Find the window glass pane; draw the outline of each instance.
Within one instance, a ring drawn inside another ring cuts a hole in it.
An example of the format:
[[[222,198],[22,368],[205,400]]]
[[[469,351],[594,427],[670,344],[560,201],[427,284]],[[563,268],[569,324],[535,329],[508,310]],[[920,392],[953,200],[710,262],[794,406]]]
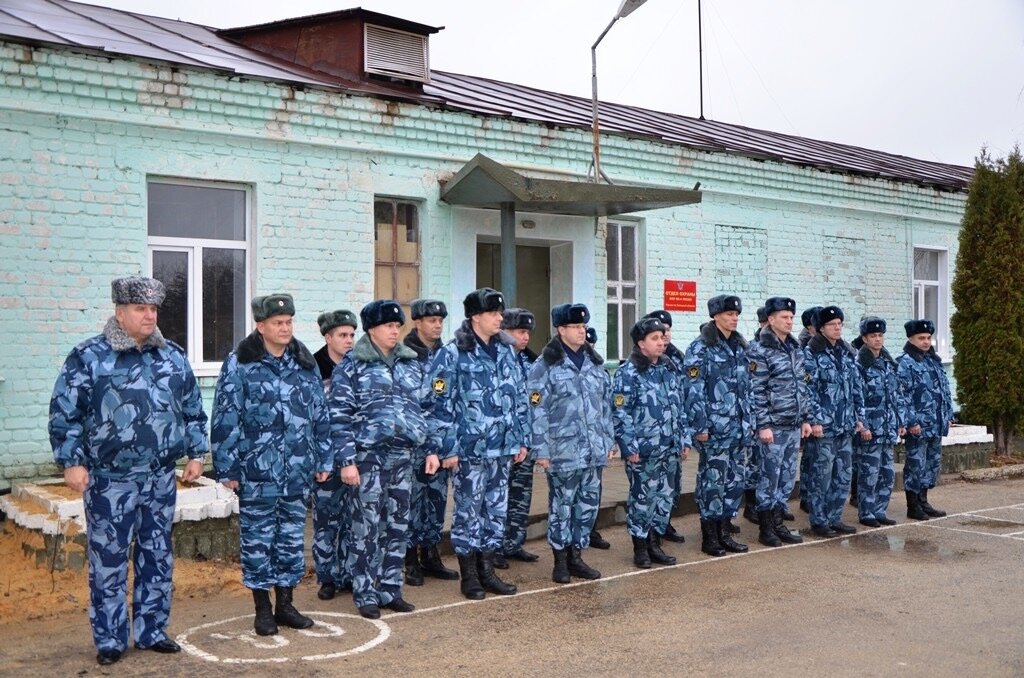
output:
[[[619,320],[618,318],[619,308],[618,304],[613,304],[609,303],[607,306],[607,317],[606,340],[607,341],[606,354],[610,359],[617,359],[622,357],[619,350],[620,342]]]
[[[635,304],[627,303],[622,304],[622,320],[624,337],[623,346],[627,347],[631,347],[631,339],[628,339],[630,331],[637,320],[637,308]]]
[[[939,252],[934,250],[914,249],[914,279],[920,280],[939,281]]]
[[[200,361],[222,361],[246,334],[246,291],[245,250],[235,249],[203,248],[202,255],[203,297],[202,302],[203,351]]]
[[[166,297],[158,312],[158,325],[163,335],[181,346],[188,352],[188,286],[189,282],[188,253],[177,251],[157,251],[152,252],[153,278],[161,281],[166,289]]]
[[[618,240],[619,232],[618,225],[614,223],[609,223],[607,229],[606,243],[607,265],[607,277],[609,281],[616,281],[620,280],[618,249]]]
[[[374,299],[390,299],[394,298],[394,294],[392,280],[392,274],[393,268],[390,266],[381,266],[379,265],[375,267],[375,282]]]
[[[403,263],[418,263],[419,259],[418,230],[416,223],[416,213],[415,206],[405,205],[406,209],[400,209],[399,213],[406,219],[406,223],[400,222],[397,227],[397,261]]]
[[[396,266],[397,280],[397,287],[395,299],[400,302],[405,303],[410,302],[419,296],[419,272],[418,267]]]
[[[378,222],[375,226],[375,259],[379,262],[394,262],[393,250],[394,242],[394,225],[390,222]]]
[[[917,317],[924,318],[932,321],[938,330],[939,325],[938,320],[938,307],[939,287],[926,284],[923,291],[924,292],[923,299],[924,303],[923,314]]]
[[[410,243],[415,243],[419,241],[418,213],[416,205],[408,203],[398,203],[398,224],[406,227],[405,240]]]
[[[636,300],[636,288],[631,286],[624,285],[622,288],[622,298],[626,300]]]
[[[633,226],[621,225],[621,232],[622,249],[621,262],[622,269],[621,274],[621,280],[625,281],[636,282],[636,228]]]
[[[618,300],[619,296],[619,292],[618,287],[610,286],[607,289],[607,297],[609,301]]]
[[[246,239],[245,227],[246,221],[246,195],[244,190],[238,189],[214,188],[153,182],[148,184],[148,228],[150,236],[217,239],[242,241]]]

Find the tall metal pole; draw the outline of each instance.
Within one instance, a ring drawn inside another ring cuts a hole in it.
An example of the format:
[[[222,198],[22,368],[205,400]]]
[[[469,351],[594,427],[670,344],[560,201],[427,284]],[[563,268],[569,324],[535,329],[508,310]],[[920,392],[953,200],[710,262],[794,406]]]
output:
[[[592,46],[592,121],[593,143],[592,157],[593,171],[593,183],[601,183],[600,157],[600,137],[597,80],[597,66],[596,49],[607,33],[620,17],[616,16],[607,26]]]
[[[703,70],[702,47],[702,27],[701,4],[701,0],[698,0],[697,4],[698,8],[698,36],[699,58],[699,78],[700,100],[700,112],[699,119],[704,120],[704,105],[703,82]]]

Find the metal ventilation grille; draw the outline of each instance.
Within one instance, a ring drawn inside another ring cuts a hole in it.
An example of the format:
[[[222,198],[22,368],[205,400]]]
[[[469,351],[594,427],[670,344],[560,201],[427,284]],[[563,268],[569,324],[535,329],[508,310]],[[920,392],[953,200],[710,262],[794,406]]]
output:
[[[365,72],[428,83],[429,79],[429,67],[427,37],[402,31],[365,24]]]

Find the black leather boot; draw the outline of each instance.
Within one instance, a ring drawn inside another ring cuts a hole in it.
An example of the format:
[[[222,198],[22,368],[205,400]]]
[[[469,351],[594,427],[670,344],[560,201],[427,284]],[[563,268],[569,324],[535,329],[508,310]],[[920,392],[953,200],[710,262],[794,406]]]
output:
[[[602,550],[606,550],[610,549],[610,543],[602,537],[601,533],[596,529],[592,529],[590,536],[590,546]]]
[[[437,545],[421,546],[421,568],[424,575],[433,577],[438,579],[452,581],[460,579],[459,573],[445,566],[438,551]]]
[[[676,530],[669,520],[666,530],[661,536],[664,540],[675,543],[685,543],[685,537]]]
[[[321,600],[330,600],[335,597],[337,588],[333,582],[325,582],[320,587],[317,593],[317,597]]]
[[[907,506],[907,516],[909,519],[920,520],[927,520],[931,517],[924,511],[919,502],[919,494],[908,490],[905,491]]]
[[[276,603],[274,617],[275,621],[280,625],[295,629],[306,629],[314,626],[314,621],[310,618],[299,613],[292,603],[293,587],[287,587],[275,586]]]
[[[782,542],[776,533],[772,513],[771,511],[758,511],[759,525],[759,532],[758,541],[762,544],[769,547],[778,547],[782,546]]]
[[[788,544],[798,544],[803,542],[802,538],[799,534],[795,534],[784,525],[784,513],[782,508],[777,507],[771,511],[773,525],[775,533],[782,542]]]
[[[526,550],[522,547],[519,547],[507,555],[507,558],[511,558],[523,562],[531,563],[536,561],[540,558],[535,554]]]
[[[597,570],[591,567],[583,561],[581,550],[577,547],[573,546],[568,548],[568,560],[567,564],[569,574],[576,577],[589,580],[595,580],[601,578],[601,573]]]
[[[918,493],[919,500],[919,504],[924,513],[930,517],[945,517],[947,513],[931,506],[927,496],[928,490],[926,489]]]
[[[419,556],[419,549],[415,546],[408,546],[405,557],[405,583],[411,586],[422,586],[424,582],[424,576],[420,565]]]
[[[552,579],[554,583],[566,584],[570,582],[570,575],[567,562],[568,558],[568,549],[556,549],[552,546],[552,552],[554,559],[554,563],[552,573]]]
[[[731,522],[727,519],[722,519],[717,521],[719,533],[719,543],[726,551],[734,553],[746,553],[748,549],[747,545],[737,542],[733,539],[728,527]]]
[[[702,519],[701,523],[702,541],[701,550],[706,554],[716,557],[724,556],[726,553],[719,540],[718,527],[716,521]]]
[[[478,567],[480,582],[481,586],[487,591],[500,595],[514,595],[517,591],[517,587],[513,584],[508,583],[499,578],[495,572],[494,565],[494,560],[495,552],[491,551],[478,552]]]
[[[744,491],[744,502],[743,517],[752,523],[759,524],[759,517],[756,508],[756,490],[749,489]]]
[[[504,553],[500,551],[494,551],[493,566],[497,569],[509,569],[509,564]]]
[[[676,558],[667,554],[662,550],[659,536],[652,530],[650,530],[647,539],[648,554],[652,563],[663,565],[673,565],[677,563]]]
[[[465,555],[457,555],[460,571],[460,586],[461,592],[467,599],[474,600],[479,600],[485,598],[485,591],[480,583],[477,567],[477,561],[476,552]]]
[[[732,522],[732,519],[724,519],[720,522],[722,522],[723,532],[730,534],[738,534],[741,532],[741,528],[737,525]]]
[[[634,553],[633,561],[635,566],[642,569],[649,569],[652,565],[647,546],[647,540],[644,538],[632,536],[633,549]]]
[[[258,589],[252,590],[255,607],[255,612],[254,629],[256,634],[260,636],[276,635],[279,631],[278,626],[275,620],[268,590]]]

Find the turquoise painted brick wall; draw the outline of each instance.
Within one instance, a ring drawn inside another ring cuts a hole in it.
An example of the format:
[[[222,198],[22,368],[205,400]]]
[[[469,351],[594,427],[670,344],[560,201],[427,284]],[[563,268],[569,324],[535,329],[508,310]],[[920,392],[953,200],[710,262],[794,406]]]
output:
[[[45,430],[48,402],[55,375],[70,346],[97,332],[110,312],[109,279],[146,270],[146,179],[156,176],[239,183],[251,188],[255,204],[252,245],[255,253],[254,294],[284,289],[297,296],[297,336],[315,348],[321,342],[314,320],[320,311],[341,306],[357,310],[373,293],[373,199],[381,195],[418,201],[423,230],[421,292],[451,297],[451,281],[470,244],[452,238],[453,209],[439,201],[439,186],[478,151],[536,175],[583,178],[591,154],[589,130],[560,129],[439,109],[110,57],[0,42],[0,237],[4,246],[0,279],[0,321],[28,332],[0,345],[0,485],[53,472]],[[660,307],[663,278],[696,279],[700,308],[711,295],[738,287],[748,296],[743,331],[752,333],[752,311],[767,294],[788,294],[803,302],[837,301],[856,319],[867,310],[897,321],[909,314],[912,244],[947,247],[952,268],[964,195],[665,145],[654,140],[605,137],[602,166],[617,182],[688,187],[701,180],[704,203],[638,214],[643,238],[641,311]],[[593,298],[594,324],[603,329],[605,316],[604,221],[596,224]],[[676,341],[685,343],[706,316],[701,311],[677,319]],[[208,402],[216,376],[200,377]],[[461,298],[449,299],[457,311]]]

